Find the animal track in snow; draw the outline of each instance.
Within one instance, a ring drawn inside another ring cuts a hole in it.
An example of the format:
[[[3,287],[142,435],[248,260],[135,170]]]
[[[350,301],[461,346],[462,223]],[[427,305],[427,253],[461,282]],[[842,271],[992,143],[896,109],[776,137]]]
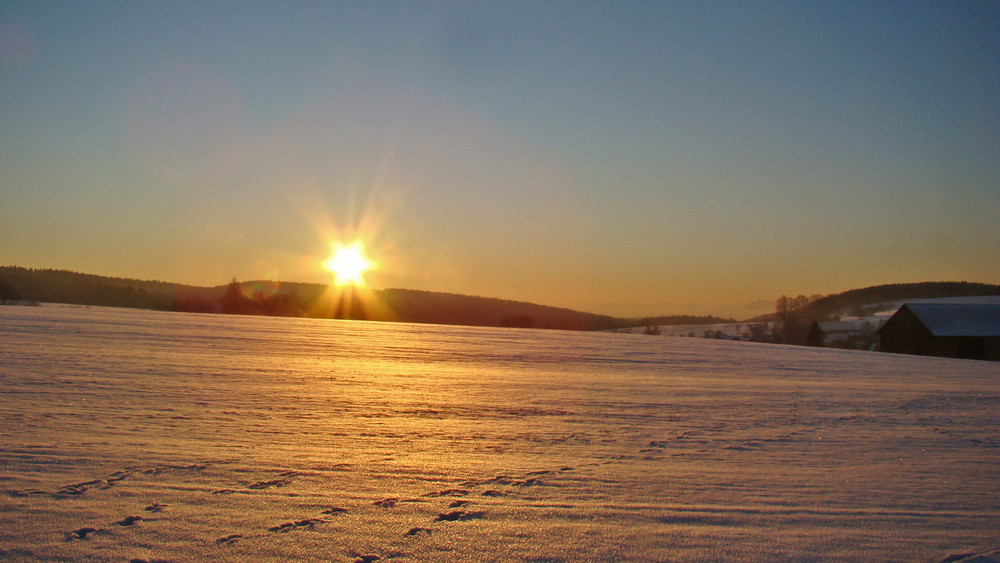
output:
[[[273,479],[275,480],[263,481],[259,481],[249,485],[247,488],[253,490],[261,490],[274,487],[282,487],[287,485],[291,482],[290,479]]]
[[[371,503],[375,506],[382,508],[393,508],[402,503],[420,503],[425,501],[416,498],[402,499],[395,497],[388,497]]]
[[[158,475],[162,473],[181,470],[188,471],[201,471],[207,469],[208,465],[195,464],[186,466],[167,466],[143,469],[121,470],[114,472],[104,477],[62,486],[51,495],[57,498],[69,498],[81,496],[91,489],[106,490],[137,473],[145,475]],[[30,494],[44,494],[44,491],[36,490],[29,490],[25,491],[10,491],[18,496],[24,496]]]
[[[276,532],[286,532],[297,528],[310,527],[310,528],[315,524],[324,523],[327,521],[320,519],[310,518],[291,522],[287,522],[274,526],[268,528],[269,531]]]
[[[466,496],[470,494],[470,491],[463,489],[445,489],[445,490],[426,493],[422,497],[436,498],[448,496]]]
[[[15,489],[10,489],[6,491],[9,495],[20,497],[24,496],[37,495],[45,495],[50,494],[45,491],[37,489],[25,489],[21,490]]]
[[[222,494],[232,494],[240,492],[240,491],[233,489],[219,489],[211,491],[211,494],[215,495]]]
[[[223,494],[244,493],[248,490],[264,490],[272,488],[284,487],[291,484],[293,478],[298,476],[309,475],[309,473],[294,471],[290,470],[279,473],[278,478],[267,480],[259,480],[250,484],[243,490],[229,488],[217,489],[210,492],[213,494]]]
[[[193,464],[185,466],[173,466],[169,465],[138,470],[142,473],[148,475],[157,475],[168,472],[177,471],[202,471],[208,469],[208,465],[202,464]]]
[[[69,497],[82,495],[87,491],[94,487],[98,487],[102,489],[110,488],[111,484],[107,481],[103,479],[96,479],[94,480],[64,486],[58,489],[53,495],[57,497]]]
[[[748,449],[753,449],[761,447],[761,443],[754,441],[744,441],[743,443],[726,446],[724,449],[739,451],[742,451]]]

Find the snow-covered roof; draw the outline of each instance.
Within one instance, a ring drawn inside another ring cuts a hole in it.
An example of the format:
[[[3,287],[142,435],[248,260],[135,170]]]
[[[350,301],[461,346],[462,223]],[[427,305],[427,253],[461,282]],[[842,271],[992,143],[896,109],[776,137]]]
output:
[[[931,333],[937,336],[1000,336],[1000,304],[938,303],[905,303],[905,307],[918,317]]]

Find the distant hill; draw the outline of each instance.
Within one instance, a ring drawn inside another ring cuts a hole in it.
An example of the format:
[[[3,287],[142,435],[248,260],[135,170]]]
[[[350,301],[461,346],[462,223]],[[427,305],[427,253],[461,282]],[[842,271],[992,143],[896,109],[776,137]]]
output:
[[[15,301],[44,302],[195,312],[342,318],[438,324],[578,330],[604,330],[635,327],[718,324],[736,321],[708,316],[677,315],[641,318],[619,318],[512,300],[405,289],[356,289],[336,292],[327,285],[268,281],[237,282],[211,287],[194,286],[167,282],[110,277],[59,270],[0,266],[0,303]],[[1000,285],[964,282],[926,282],[882,285],[851,290],[815,299],[808,306],[790,311],[784,329],[786,342],[804,344],[812,321],[825,321],[838,316],[869,312],[881,304],[917,299],[971,296],[1000,295]],[[743,322],[783,321],[773,314]]]
[[[169,310],[177,296],[190,292],[198,292],[200,288],[164,282],[105,277],[62,270],[36,269],[9,266],[0,268],[0,282],[11,299],[33,302],[70,303],[75,304]]]
[[[389,317],[383,320],[404,320],[408,322],[481,326],[559,329],[566,330],[596,330],[616,328],[622,323],[613,317],[575,311],[568,309],[502,299],[393,288],[372,292],[384,310],[389,311]]]
[[[818,313],[834,314],[839,311],[849,311],[856,308],[906,300],[919,299],[1000,295],[1000,285],[965,282],[923,282],[919,283],[895,284],[880,285],[846,291],[839,294],[826,296],[811,303],[808,308]]]
[[[327,285],[263,281],[239,282],[213,287],[202,287],[156,281],[116,278],[59,270],[9,267],[0,267],[0,299],[194,312],[300,316],[461,325],[560,329],[565,330],[597,330],[618,328],[631,322],[607,316],[517,301],[403,289],[366,290],[357,288],[334,293]]]

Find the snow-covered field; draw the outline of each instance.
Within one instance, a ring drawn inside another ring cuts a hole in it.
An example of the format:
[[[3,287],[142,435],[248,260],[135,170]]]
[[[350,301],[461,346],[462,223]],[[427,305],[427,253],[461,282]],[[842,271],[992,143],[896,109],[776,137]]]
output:
[[[0,560],[201,561],[630,561],[709,560],[952,561],[977,554],[995,562],[1000,544],[1000,364],[687,338],[659,339],[636,334],[577,333],[182,314],[43,306],[0,309]]]

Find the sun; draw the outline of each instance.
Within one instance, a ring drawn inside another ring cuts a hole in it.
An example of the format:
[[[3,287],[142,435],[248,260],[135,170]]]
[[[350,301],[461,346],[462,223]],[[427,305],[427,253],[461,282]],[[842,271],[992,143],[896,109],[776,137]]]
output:
[[[364,273],[374,268],[375,264],[366,256],[362,241],[356,241],[346,245],[340,242],[334,243],[332,253],[329,259],[324,262],[323,267],[335,275],[335,285],[340,286],[357,286],[361,287],[365,286]]]

